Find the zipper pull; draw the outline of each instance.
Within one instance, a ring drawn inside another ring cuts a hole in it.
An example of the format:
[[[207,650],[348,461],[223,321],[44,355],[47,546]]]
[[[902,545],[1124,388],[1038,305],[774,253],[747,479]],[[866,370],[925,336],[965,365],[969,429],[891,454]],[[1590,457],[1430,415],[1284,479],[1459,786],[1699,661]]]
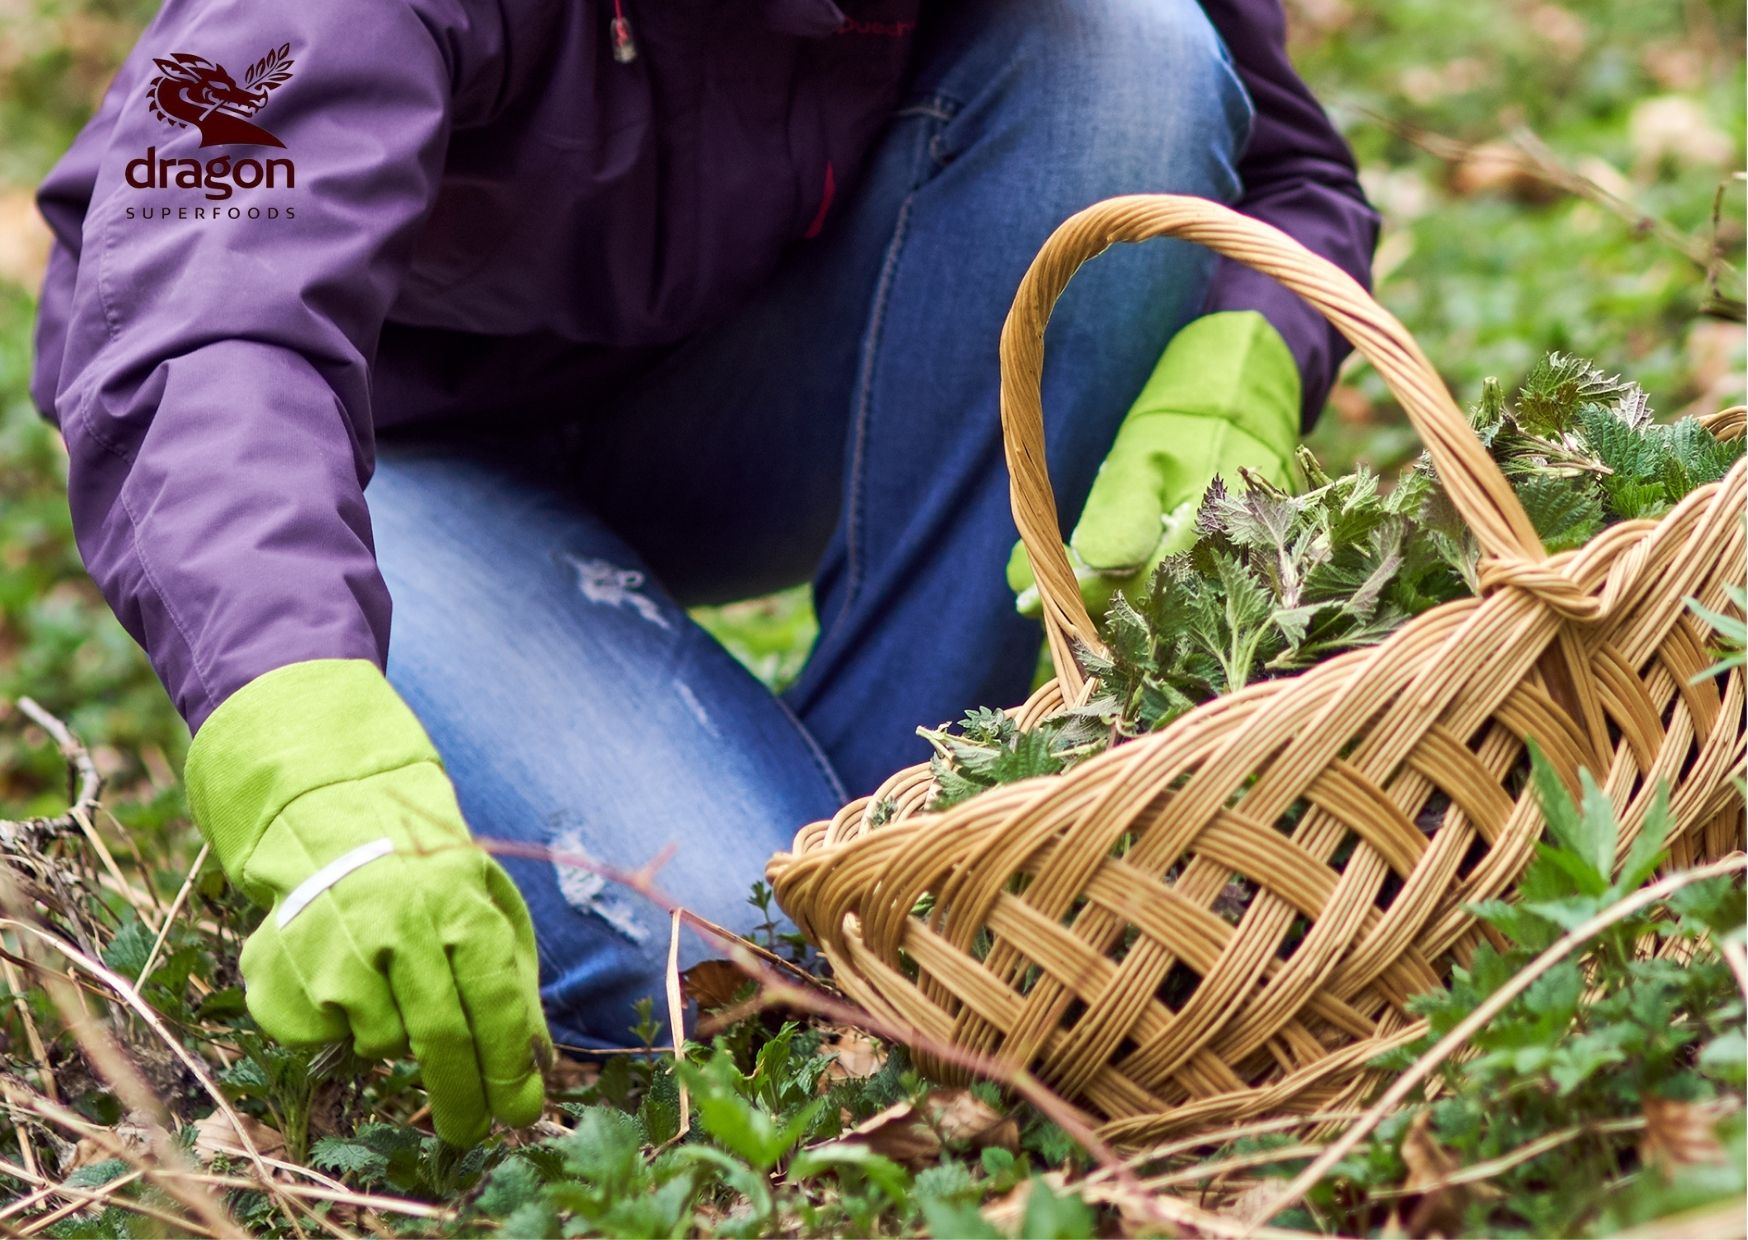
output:
[[[620,0],[615,0],[615,15],[610,24],[613,57],[616,62],[622,64],[629,64],[637,59],[638,52],[629,21],[624,14]]]

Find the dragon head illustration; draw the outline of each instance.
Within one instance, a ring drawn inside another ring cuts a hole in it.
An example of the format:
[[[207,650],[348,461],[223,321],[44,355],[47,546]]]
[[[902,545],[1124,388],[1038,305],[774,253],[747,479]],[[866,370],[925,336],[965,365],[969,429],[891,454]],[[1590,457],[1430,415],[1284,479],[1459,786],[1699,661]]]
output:
[[[253,63],[240,86],[223,66],[188,52],[175,52],[168,58],[154,58],[160,74],[147,85],[151,111],[167,124],[194,126],[202,134],[201,146],[244,144],[284,147],[276,136],[247,120],[267,102],[270,92],[291,78],[289,44],[284,44]]]

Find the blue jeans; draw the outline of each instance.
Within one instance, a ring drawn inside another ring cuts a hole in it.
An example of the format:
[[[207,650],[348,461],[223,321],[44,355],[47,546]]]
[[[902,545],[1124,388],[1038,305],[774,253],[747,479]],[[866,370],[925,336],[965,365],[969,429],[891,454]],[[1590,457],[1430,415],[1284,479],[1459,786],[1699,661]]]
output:
[[[389,676],[429,728],[476,834],[542,845],[632,870],[674,846],[656,884],[703,916],[737,929],[749,927],[748,888],[797,829],[928,753],[913,729],[1025,697],[1040,641],[1038,626],[1017,616],[1002,571],[1014,537],[998,424],[997,337],[1017,283],[1047,234],[1071,212],[1114,193],[1166,190],[1232,198],[1251,107],[1196,0],[966,0],[940,9],[924,30],[911,92],[820,238],[797,244],[773,279],[731,321],[684,343],[573,424],[540,441],[471,434],[384,439],[368,495],[380,562],[396,605]],[[1172,334],[1198,311],[1212,268],[1208,254],[1175,241],[1107,253],[1078,276],[1052,320],[1044,391],[1051,468],[1064,514],[1076,513],[1128,407]],[[588,1047],[623,1043],[635,998],[660,994],[670,929],[662,909],[585,871],[535,859],[507,861],[536,921],[548,1013],[559,1041]],[[800,680],[779,698],[743,670],[683,609],[811,579],[821,628]],[[714,954],[688,935],[685,958]]]

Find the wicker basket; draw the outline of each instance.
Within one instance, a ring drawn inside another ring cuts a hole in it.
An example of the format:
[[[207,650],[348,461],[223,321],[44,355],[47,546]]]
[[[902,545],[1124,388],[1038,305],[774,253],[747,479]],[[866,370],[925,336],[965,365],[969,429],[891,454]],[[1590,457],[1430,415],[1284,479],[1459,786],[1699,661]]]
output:
[[[1015,712],[1027,724],[1090,692],[1072,643],[1098,644],[1063,551],[1043,448],[1040,384],[1044,323],[1074,270],[1113,243],[1182,236],[1271,275],[1315,305],[1388,380],[1482,547],[1482,593],[1418,616],[1384,643],[1218,699],[1060,776],[996,788],[943,813],[925,813],[930,771],[913,766],[825,822],[810,825],[767,868],[781,906],[828,956],[842,989],[877,1015],[1030,1071],[1102,1119],[1106,1138],[1129,1143],[1278,1112],[1308,1113],[1349,1104],[1370,1086],[1369,1059],[1419,1033],[1406,1001],[1437,985],[1473,950],[1479,931],[1464,904],[1509,893],[1533,851],[1542,820],[1523,774],[1532,737],[1574,789],[1580,767],[1596,773],[1631,835],[1639,831],[1658,782],[1668,782],[1674,819],[1670,864],[1682,867],[1738,848],[1744,832],[1734,777],[1744,758],[1743,675],[1707,677],[1709,637],[1684,600],[1729,610],[1725,587],[1744,575],[1744,463],[1658,520],[1617,523],[1580,550],[1548,556],[1516,498],[1408,332],[1352,279],[1273,228],[1201,199],[1150,195],[1110,199],[1073,216],[1050,238],[1022,282],[1001,339],[1002,414],[1015,517],[1037,573],[1056,678]],[[1252,892],[1240,915],[1214,904],[1237,874]],[[1713,420],[1715,434],[1742,434],[1741,409]],[[960,1074],[919,1048],[921,1067],[946,1079]]]

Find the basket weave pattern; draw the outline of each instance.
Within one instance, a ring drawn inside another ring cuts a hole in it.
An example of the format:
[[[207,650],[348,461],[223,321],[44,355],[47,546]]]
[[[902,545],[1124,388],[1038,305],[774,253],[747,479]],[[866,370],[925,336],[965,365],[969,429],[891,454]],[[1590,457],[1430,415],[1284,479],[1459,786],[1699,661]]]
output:
[[[1024,725],[1092,692],[1072,649],[1099,644],[1060,544],[1058,516],[1044,465],[1040,381],[1047,314],[1077,266],[1116,242],[1183,236],[1272,275],[1319,307],[1390,382],[1482,548],[1481,594],[1419,615],[1385,642],[1216,700],[1060,776],[997,788],[941,814],[926,813],[929,768],[913,767],[799,836],[767,869],[781,905],[830,959],[842,989],[877,1015],[1031,1071],[1102,1119],[1106,1138],[1133,1142],[1282,1111],[1307,1113],[1349,1103],[1369,1086],[1368,1060],[1418,1034],[1408,997],[1439,986],[1480,940],[1466,903],[1510,894],[1538,839],[1542,818],[1524,777],[1532,737],[1571,788],[1590,769],[1635,837],[1660,782],[1671,792],[1671,865],[1719,857],[1742,844],[1741,805],[1733,781],[1744,759],[1743,675],[1707,677],[1709,636],[1684,601],[1730,610],[1725,588],[1743,574],[1745,465],[1658,520],[1617,523],[1579,550],[1548,556],[1514,495],[1406,330],[1347,276],[1274,229],[1199,199],[1150,195],[1111,199],[1072,217],[1046,244],[1021,286],[1002,338],[1002,412],[1016,519],[1037,573],[1057,678],[1014,713]],[[1712,420],[1720,436],[1743,434],[1741,410]],[[920,1066],[945,1078],[958,1073],[923,1052]]]

